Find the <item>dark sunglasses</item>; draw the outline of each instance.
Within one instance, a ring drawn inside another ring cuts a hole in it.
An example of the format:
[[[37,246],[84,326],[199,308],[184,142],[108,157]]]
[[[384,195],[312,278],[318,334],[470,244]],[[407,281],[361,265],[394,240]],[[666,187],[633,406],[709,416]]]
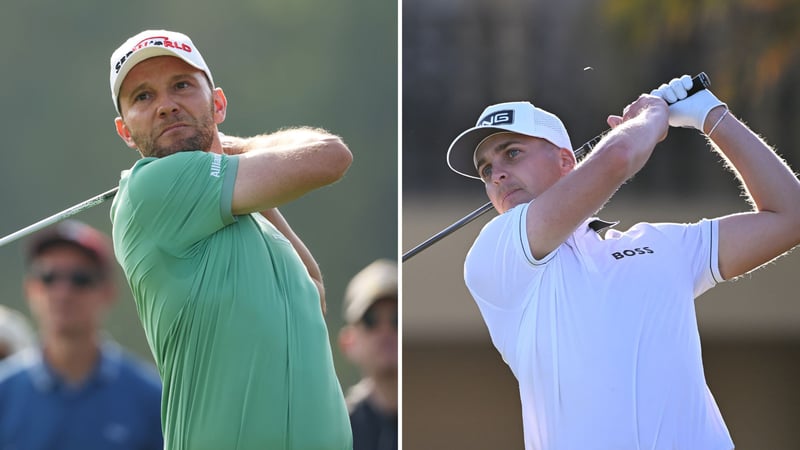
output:
[[[70,271],[57,271],[53,270],[47,271],[37,271],[33,273],[34,277],[40,281],[46,286],[50,287],[62,280],[67,281],[72,287],[79,288],[83,288],[90,287],[98,283],[102,278],[100,273],[77,269]]]
[[[380,324],[379,316],[373,309],[369,309],[364,315],[361,320],[361,322],[367,330],[373,330],[377,328]],[[395,312],[389,319],[390,324],[396,331],[398,327],[398,314]]]

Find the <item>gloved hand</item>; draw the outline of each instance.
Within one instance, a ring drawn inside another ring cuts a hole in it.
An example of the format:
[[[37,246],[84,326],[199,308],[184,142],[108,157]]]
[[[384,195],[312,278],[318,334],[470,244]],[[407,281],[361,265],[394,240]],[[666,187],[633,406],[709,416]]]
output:
[[[663,84],[658,88],[651,91],[651,95],[659,96],[669,104],[669,125],[675,127],[693,128],[703,132],[703,126],[708,113],[714,108],[721,105],[728,106],[707,89],[702,90],[688,97],[686,92],[692,85],[692,79],[688,74],[674,79],[667,84]]]

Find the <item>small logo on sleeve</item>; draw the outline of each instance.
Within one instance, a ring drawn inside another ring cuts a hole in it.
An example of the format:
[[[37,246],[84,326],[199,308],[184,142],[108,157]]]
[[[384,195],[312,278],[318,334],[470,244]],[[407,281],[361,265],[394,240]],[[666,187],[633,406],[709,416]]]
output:
[[[210,176],[219,178],[221,170],[221,162],[222,156],[218,154],[214,154],[211,164],[210,171]]]

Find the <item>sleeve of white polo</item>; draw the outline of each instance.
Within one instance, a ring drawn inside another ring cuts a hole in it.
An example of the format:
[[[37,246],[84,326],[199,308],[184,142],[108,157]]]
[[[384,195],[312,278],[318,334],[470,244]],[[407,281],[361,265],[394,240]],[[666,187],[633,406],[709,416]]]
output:
[[[503,310],[513,310],[521,307],[522,297],[519,292],[524,292],[531,280],[532,274],[542,269],[557,251],[539,260],[533,258],[528,243],[525,221],[529,205],[525,204],[516,207],[493,219],[482,230],[467,255],[464,268],[464,275],[466,284],[476,301],[486,303]]]
[[[693,279],[693,285],[694,297],[697,298],[705,292],[724,280],[719,271],[718,249],[719,243],[719,220],[704,219],[696,223],[688,224],[661,224],[657,226],[660,232],[667,236],[674,246],[680,252],[683,263],[690,272]]]
[[[529,238],[527,231],[527,215],[530,204],[529,202],[520,207],[516,208],[518,216],[514,218],[518,225],[518,230],[521,249],[530,264],[534,266],[540,266],[545,264],[552,259],[558,250],[558,248],[539,259],[535,258],[532,253]]]
[[[699,265],[708,264],[703,270],[699,270],[700,273],[708,273],[709,275],[705,277],[699,277],[698,281],[695,286],[695,298],[707,290],[719,283],[725,281],[719,270],[719,219],[712,219],[714,220],[705,219],[698,223],[701,229],[701,240],[704,250],[700,252]]]

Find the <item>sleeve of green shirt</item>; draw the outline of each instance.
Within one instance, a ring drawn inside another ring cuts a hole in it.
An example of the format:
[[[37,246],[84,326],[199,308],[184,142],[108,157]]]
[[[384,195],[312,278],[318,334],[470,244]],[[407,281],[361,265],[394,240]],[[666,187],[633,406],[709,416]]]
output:
[[[129,196],[143,227],[158,230],[162,245],[172,247],[172,251],[177,255],[190,250],[192,245],[225,226],[236,221],[231,211],[232,196],[238,163],[237,157],[197,151],[177,153],[163,158],[153,159],[134,168],[128,186]]]

